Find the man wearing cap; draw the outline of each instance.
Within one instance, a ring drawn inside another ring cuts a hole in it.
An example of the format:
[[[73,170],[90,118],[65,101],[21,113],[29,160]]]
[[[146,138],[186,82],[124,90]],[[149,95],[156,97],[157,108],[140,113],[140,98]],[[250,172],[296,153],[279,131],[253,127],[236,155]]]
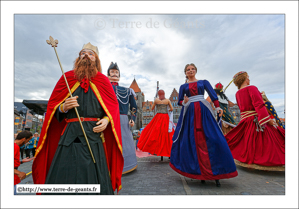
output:
[[[118,192],[121,188],[121,178],[123,166],[122,147],[118,102],[108,78],[102,74],[101,66],[97,47],[87,43],[79,53],[78,57],[75,61],[73,70],[66,72],[65,75],[73,97],[70,97],[63,75],[56,85],[49,100],[47,108],[47,112],[36,151],[36,158],[33,164],[33,179],[35,184],[100,184],[101,193],[88,193],[91,194],[113,194],[116,188]],[[79,114],[93,154],[95,162],[93,160],[74,108],[76,107]]]
[[[123,174],[133,171],[137,168],[137,161],[134,143],[133,136],[129,128],[134,126],[134,122],[136,118],[135,115],[137,111],[137,107],[136,102],[134,97],[136,97],[134,90],[130,88],[123,87],[118,84],[120,77],[120,71],[117,63],[111,63],[107,71],[107,75],[112,85],[118,101],[119,105],[120,113],[121,129],[122,139],[123,151],[124,163]],[[131,113],[130,120],[128,120],[128,115],[129,108]]]

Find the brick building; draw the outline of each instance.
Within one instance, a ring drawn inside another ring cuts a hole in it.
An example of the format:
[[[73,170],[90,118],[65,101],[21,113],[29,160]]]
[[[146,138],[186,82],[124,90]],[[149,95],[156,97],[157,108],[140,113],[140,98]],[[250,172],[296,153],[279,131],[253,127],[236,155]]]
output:
[[[142,120],[142,111],[144,99],[144,94],[139,87],[135,79],[135,77],[132,83],[129,88],[132,88],[134,91],[136,95],[136,99],[135,97],[137,108],[137,113],[135,113],[136,115],[135,125],[133,126],[133,130],[138,130],[143,127]]]
[[[154,110],[151,110],[151,109],[153,105],[153,103],[154,102],[146,100],[148,101],[142,103],[142,127],[144,127],[151,121],[154,116]]]
[[[169,98],[169,100],[170,100],[173,107],[173,121],[176,125],[178,122],[178,121],[182,107],[178,105],[178,98],[179,94],[175,88],[174,88]]]

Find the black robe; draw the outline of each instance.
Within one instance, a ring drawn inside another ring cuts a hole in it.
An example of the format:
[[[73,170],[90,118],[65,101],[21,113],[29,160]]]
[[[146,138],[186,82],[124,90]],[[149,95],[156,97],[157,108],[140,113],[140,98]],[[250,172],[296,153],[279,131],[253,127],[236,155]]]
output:
[[[96,125],[97,121],[86,121],[82,122],[83,126],[95,159],[96,163],[95,165],[93,161],[87,144],[79,122],[69,122],[61,137],[54,157],[47,176],[46,179],[45,184],[100,184],[101,193],[75,193],[78,194],[89,194],[93,195],[98,194],[114,194],[109,175],[104,148],[100,136],[101,133],[97,133],[93,132],[93,129]],[[77,100],[79,105],[77,108],[80,117],[93,118],[102,118],[106,115],[95,95],[90,87],[87,93],[84,92],[84,89],[79,86],[72,95],[75,96],[79,96]],[[60,121],[65,119],[77,118],[77,116],[74,108],[65,113],[60,113],[58,108],[54,116]],[[61,193],[64,194],[76,194],[74,193]],[[56,195],[59,193],[49,193]]]

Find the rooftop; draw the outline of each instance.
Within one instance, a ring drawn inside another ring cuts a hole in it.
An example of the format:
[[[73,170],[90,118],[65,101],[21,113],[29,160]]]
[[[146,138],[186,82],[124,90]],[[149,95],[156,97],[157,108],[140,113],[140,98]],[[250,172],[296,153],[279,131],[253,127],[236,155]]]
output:
[[[147,102],[142,102],[142,106],[143,108],[145,104],[148,103],[151,105],[153,105],[153,101],[145,101]]]
[[[135,79],[135,77],[131,85],[130,84],[130,89],[131,87],[134,91],[135,92],[141,92],[141,90],[138,85]]]

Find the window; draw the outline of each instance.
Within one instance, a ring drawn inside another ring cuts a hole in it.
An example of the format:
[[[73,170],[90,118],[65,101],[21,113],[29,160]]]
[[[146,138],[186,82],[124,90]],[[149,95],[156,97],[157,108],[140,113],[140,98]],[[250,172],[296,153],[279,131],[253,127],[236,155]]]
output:
[[[149,106],[147,106],[146,108],[148,111],[149,107]]]

